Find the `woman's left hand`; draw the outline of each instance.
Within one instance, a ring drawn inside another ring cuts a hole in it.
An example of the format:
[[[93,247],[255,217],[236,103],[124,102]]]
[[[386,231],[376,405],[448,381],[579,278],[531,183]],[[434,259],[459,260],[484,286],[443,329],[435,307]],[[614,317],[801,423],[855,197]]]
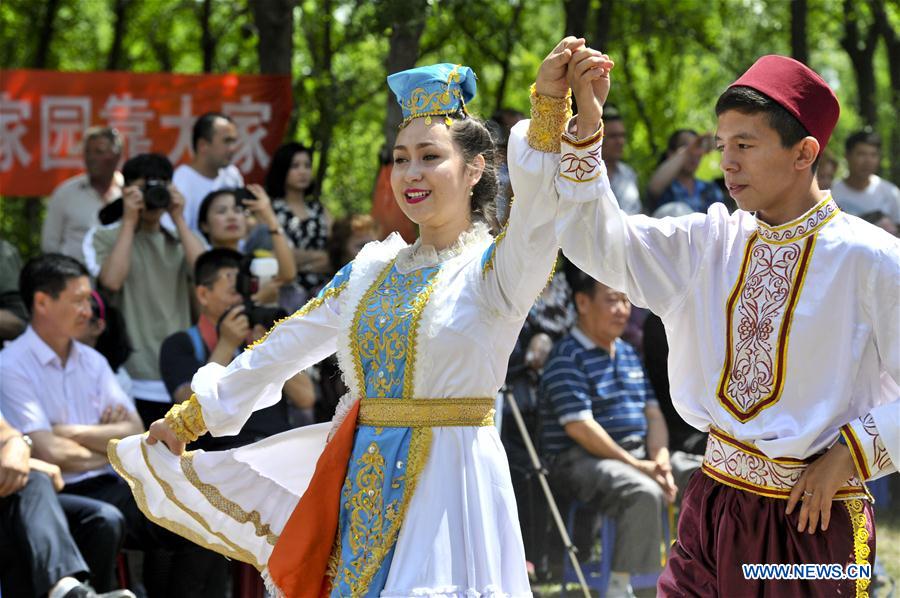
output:
[[[849,448],[845,444],[837,443],[823,455],[810,464],[801,476],[791,491],[785,514],[791,514],[802,497],[802,504],[799,515],[798,531],[814,534],[820,522],[822,531],[826,531],[830,522],[832,501],[835,494],[856,472]]]
[[[263,224],[272,229],[278,225],[277,218],[272,207],[271,201],[264,188],[258,184],[250,184],[245,187],[256,199],[244,199],[243,203]]]

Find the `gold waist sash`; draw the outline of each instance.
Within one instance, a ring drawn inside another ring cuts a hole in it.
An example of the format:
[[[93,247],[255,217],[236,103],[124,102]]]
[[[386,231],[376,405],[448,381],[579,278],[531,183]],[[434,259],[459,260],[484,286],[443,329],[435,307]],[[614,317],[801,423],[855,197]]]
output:
[[[751,444],[740,441],[715,428],[711,428],[701,470],[708,476],[726,485],[766,497],[788,499],[792,489],[806,468],[813,459],[779,458],[769,458],[757,448]],[[834,500],[863,499],[872,500],[864,485],[854,476],[835,493]]]
[[[377,398],[363,398],[360,403],[358,425],[378,427],[441,427],[464,426],[494,426],[494,398],[459,398],[419,399]]]

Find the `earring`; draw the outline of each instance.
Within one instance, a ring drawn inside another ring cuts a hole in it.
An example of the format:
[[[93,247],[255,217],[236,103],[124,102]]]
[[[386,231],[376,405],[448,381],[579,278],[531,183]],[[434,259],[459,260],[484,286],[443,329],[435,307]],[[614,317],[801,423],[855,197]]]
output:
[[[474,193],[474,192],[473,188],[470,188],[469,195],[469,197],[473,197]]]

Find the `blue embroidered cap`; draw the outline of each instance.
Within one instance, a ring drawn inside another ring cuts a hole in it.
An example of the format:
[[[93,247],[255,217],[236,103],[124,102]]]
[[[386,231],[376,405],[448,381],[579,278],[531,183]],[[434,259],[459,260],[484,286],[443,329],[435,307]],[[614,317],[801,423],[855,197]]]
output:
[[[459,112],[467,114],[466,104],[476,96],[476,76],[470,67],[446,63],[442,63],[403,71],[388,76],[387,81],[401,107],[404,119],[401,127],[407,125],[413,118],[426,117],[426,123],[431,124],[431,116],[447,115]]]

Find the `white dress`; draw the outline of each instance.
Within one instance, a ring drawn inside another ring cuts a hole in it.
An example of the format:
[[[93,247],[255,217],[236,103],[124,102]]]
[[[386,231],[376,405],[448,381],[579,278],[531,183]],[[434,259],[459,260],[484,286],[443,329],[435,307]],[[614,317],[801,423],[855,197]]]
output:
[[[254,410],[279,401],[284,380],[336,351],[350,391],[338,407],[338,421],[357,397],[404,397],[420,399],[494,397],[504,380],[509,356],[529,309],[549,278],[557,256],[555,175],[548,165],[559,164],[559,155],[537,152],[526,145],[524,128],[518,127],[510,142],[509,156],[513,188],[517,196],[507,228],[495,241],[481,224],[464,233],[455,246],[438,254],[432,247],[408,246],[396,235],[366,246],[315,300],[279,325],[260,343],[225,368],[212,363],[200,369],[191,382],[211,434],[218,436],[236,433]],[[516,509],[505,452],[494,427],[459,426],[431,428],[431,445],[399,527],[392,558],[377,572],[372,586],[359,585],[359,572],[343,557],[338,574],[353,594],[392,596],[531,596]],[[141,508],[155,521],[203,545],[251,563],[267,576],[266,564],[279,535],[308,484],[332,424],[323,424],[290,431],[237,450],[212,453],[196,452],[179,460],[160,444],[149,446],[138,436],[122,440],[110,450],[116,469],[131,483]],[[350,494],[354,467],[365,457],[366,442],[380,443],[381,429],[359,426],[345,486]],[[407,448],[377,444],[368,451],[385,457],[376,475],[385,476],[413,465],[387,453]],[[385,522],[396,513],[385,509]]]

